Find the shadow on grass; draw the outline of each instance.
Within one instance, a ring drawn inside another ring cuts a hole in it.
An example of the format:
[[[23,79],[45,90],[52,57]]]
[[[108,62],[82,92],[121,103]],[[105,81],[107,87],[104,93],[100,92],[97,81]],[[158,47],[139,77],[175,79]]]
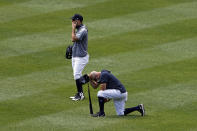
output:
[[[149,117],[148,115],[147,115],[143,117],[140,115],[132,115],[122,116],[112,115],[108,115],[104,117],[106,118],[109,119],[107,118],[112,119],[137,119],[140,118],[138,119]]]

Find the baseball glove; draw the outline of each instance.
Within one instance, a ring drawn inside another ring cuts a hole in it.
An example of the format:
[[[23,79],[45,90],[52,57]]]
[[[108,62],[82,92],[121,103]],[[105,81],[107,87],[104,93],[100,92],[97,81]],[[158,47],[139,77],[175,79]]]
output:
[[[67,59],[71,59],[72,57],[72,47],[74,46],[70,45],[66,48],[65,58]]]

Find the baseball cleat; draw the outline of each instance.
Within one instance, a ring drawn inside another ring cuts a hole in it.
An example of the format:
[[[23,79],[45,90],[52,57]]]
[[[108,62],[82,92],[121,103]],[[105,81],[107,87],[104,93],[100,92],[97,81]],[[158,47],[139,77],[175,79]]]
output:
[[[97,112],[96,114],[92,114],[92,117],[105,117],[105,113],[103,112]]]
[[[75,96],[68,97],[71,99],[74,99],[78,94],[77,92],[75,95]]]
[[[81,91],[81,93],[77,93],[77,95],[73,98],[72,99],[73,101],[77,101],[82,100],[86,97],[84,95]]]
[[[145,116],[145,112],[144,105],[142,104],[139,105],[140,110],[139,111],[141,114],[141,116]]]

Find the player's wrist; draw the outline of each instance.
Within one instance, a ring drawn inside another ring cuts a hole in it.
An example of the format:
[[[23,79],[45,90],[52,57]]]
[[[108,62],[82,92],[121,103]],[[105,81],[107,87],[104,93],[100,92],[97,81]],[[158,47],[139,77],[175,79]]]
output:
[[[75,29],[72,29],[72,33],[76,34],[75,33]]]

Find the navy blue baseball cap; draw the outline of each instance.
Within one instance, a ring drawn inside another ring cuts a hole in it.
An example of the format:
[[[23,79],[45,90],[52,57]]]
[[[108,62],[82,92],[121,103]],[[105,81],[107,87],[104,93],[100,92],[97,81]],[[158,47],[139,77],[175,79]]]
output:
[[[80,20],[82,23],[83,19],[82,15],[78,14],[75,14],[75,15],[70,18],[74,21],[75,20]]]

